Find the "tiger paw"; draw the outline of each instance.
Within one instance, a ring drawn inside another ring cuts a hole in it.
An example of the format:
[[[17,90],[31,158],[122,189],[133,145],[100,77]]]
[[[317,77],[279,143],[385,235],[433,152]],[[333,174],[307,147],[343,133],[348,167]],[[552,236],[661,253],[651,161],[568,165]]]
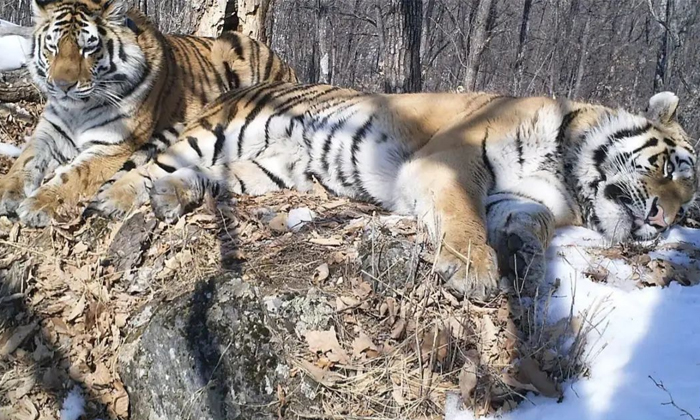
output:
[[[509,280],[511,284],[515,283],[520,290],[523,285],[530,287],[537,287],[544,278],[546,271],[546,266],[545,251],[541,243],[537,237],[530,232],[525,230],[506,233],[497,245],[498,261],[501,274]]]
[[[15,177],[8,176],[0,181],[0,216],[11,216],[17,214],[17,210],[22,201],[26,198],[21,184]]]
[[[187,185],[183,179],[171,176],[160,179],[155,182],[150,192],[150,198],[153,211],[157,218],[168,223],[174,223],[182,216],[200,205],[202,197],[195,191]]]
[[[106,183],[102,186],[93,200],[91,201],[83,212],[83,218],[87,218],[92,216],[97,215],[112,219],[120,219],[125,217],[133,210],[148,201],[148,189],[150,185],[147,179],[134,172],[130,172],[113,183]]]
[[[50,224],[55,215],[55,211],[49,201],[35,196],[24,199],[17,209],[17,213],[21,222],[30,227],[44,227]]]
[[[499,293],[499,280],[496,254],[494,250],[487,245],[473,246],[458,255],[443,249],[440,255],[435,269],[445,282],[445,287],[458,296],[463,296],[467,298],[485,301]],[[470,260],[468,265],[464,262],[468,255]]]

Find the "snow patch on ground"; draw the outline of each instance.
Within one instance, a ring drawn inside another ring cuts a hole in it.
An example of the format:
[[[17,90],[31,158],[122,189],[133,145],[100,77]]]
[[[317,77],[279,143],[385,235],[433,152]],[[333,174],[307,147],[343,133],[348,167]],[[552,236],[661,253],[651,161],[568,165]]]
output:
[[[303,207],[301,208],[297,208],[289,211],[287,222],[287,228],[293,231],[298,231],[306,224],[311,222],[316,218],[316,214],[307,207]]]
[[[15,158],[19,156],[21,152],[21,149],[13,145],[0,142],[0,155]]]
[[[85,401],[83,397],[79,387],[74,387],[67,396],[63,403],[63,406],[60,412],[60,420],[78,420],[81,416],[85,414]]]
[[[0,36],[0,51],[2,52],[0,55],[0,72],[16,70],[22,67],[26,64],[27,58],[31,52],[31,39],[19,36]],[[18,26],[8,22],[0,19],[0,26]]]
[[[552,399],[531,395],[513,411],[502,416],[506,420],[658,420],[688,418],[680,409],[685,410],[696,418],[700,417],[700,306],[700,287],[683,287],[673,282],[670,287],[637,289],[633,280],[634,268],[622,260],[608,259],[588,252],[586,248],[607,246],[605,239],[596,233],[582,228],[567,228],[559,231],[548,252],[549,265],[548,282],[558,278],[561,284],[552,300],[548,318],[552,322],[568,316],[572,305],[575,315],[597,307],[600,314],[591,321],[600,322],[587,337],[587,364],[590,368],[590,377],[565,383],[563,401],[559,403]],[[685,243],[695,247],[700,246],[700,231],[686,228],[674,228],[666,236],[661,245]],[[462,410],[458,395],[450,395],[447,402],[446,420],[470,420],[474,418],[471,412]],[[697,268],[697,264],[680,251],[651,251],[650,256]],[[595,283],[582,274],[592,265],[599,264],[609,271],[607,283]],[[658,387],[654,381],[663,385],[668,392]],[[669,404],[672,397],[676,406]]]

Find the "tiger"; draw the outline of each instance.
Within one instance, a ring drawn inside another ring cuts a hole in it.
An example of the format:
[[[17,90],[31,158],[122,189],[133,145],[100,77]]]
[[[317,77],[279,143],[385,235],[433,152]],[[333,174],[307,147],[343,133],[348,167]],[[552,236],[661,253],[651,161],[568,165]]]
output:
[[[90,205],[105,215],[122,216],[148,199],[157,218],[171,223],[201,204],[206,196],[226,193],[258,195],[287,188],[309,191],[315,180],[334,194],[377,204],[390,211],[415,217],[431,233],[437,256],[435,268],[447,288],[458,295],[483,301],[516,284],[538,284],[546,275],[545,252],[557,228],[564,226],[589,226],[614,242],[647,241],[658,237],[681,218],[696,197],[696,154],[685,131],[675,118],[679,100],[671,91],[653,95],[644,114],[587,103],[541,97],[511,97],[488,93],[371,94],[327,85],[297,85],[274,82],[227,93],[205,109],[200,117],[184,127],[176,143],[142,167],[134,168],[95,198]]]
[[[18,217],[26,225],[37,227],[45,226],[58,216],[68,214],[82,201],[93,197],[100,186],[125,164],[134,164],[127,158],[135,152],[164,150],[178,135],[170,126],[197,116],[205,106],[227,91],[243,88],[262,81],[298,82],[294,70],[264,44],[234,32],[227,32],[217,39],[180,35],[164,35],[138,10],[128,8],[125,0],[33,0],[34,26],[33,43],[28,66],[34,82],[47,98],[44,110],[29,142],[6,176],[0,179],[0,216]]]

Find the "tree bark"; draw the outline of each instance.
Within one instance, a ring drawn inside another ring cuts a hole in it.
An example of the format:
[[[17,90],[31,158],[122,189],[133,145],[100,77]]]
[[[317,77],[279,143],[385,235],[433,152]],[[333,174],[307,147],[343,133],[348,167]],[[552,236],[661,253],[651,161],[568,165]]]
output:
[[[329,37],[331,37],[330,29],[329,0],[316,0],[318,33],[318,73],[318,79],[319,83],[332,84],[332,71],[333,65],[332,58],[331,43]]]
[[[654,80],[654,91],[657,92],[664,90],[667,79],[667,72],[669,49],[669,38],[670,24],[673,7],[672,9],[673,0],[662,0],[662,3],[664,11],[664,16],[659,18],[663,20],[659,22],[662,28],[662,33],[661,40],[657,56]]]
[[[587,16],[582,37],[581,44],[581,48],[578,66],[575,81],[573,88],[570,93],[569,97],[578,100],[583,76],[585,72],[588,49],[590,34],[590,25],[591,17],[590,12]]]
[[[384,47],[384,91],[390,93],[415,92],[420,91],[422,86],[420,59],[422,24],[422,0],[390,0],[390,8],[383,26],[385,31],[383,43]]]
[[[246,35],[265,43],[268,42],[265,23],[269,8],[270,0],[237,0],[238,31]]]
[[[466,59],[466,67],[463,82],[464,86],[467,90],[472,91],[476,89],[478,70],[480,63],[480,58],[487,46],[487,42],[488,24],[489,16],[492,11],[492,4],[494,0],[479,0],[476,9],[475,15],[472,22],[469,39],[469,47]]]
[[[524,71],[524,49],[527,39],[529,30],[530,12],[532,4],[532,0],[525,0],[524,3],[520,29],[519,38],[514,67],[514,76],[515,74],[513,89],[514,95],[521,95],[521,87]]]

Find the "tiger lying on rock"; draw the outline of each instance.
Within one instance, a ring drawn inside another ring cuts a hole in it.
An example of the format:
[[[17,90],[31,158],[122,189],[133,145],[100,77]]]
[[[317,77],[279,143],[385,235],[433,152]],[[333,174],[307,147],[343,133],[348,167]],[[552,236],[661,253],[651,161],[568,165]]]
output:
[[[480,300],[492,296],[504,283],[500,279],[540,281],[546,272],[544,253],[558,225],[587,225],[615,241],[653,239],[679,220],[696,195],[696,154],[675,116],[678,98],[668,91],[651,97],[645,116],[601,106],[539,97],[513,98],[481,93],[453,94],[367,94],[331,86],[270,83],[225,94],[182,130],[178,142],[144,166],[134,168],[102,188],[88,208],[108,216],[120,217],[149,199],[156,216],[170,223],[200,204],[207,193],[262,194],[284,188],[311,189],[313,177],[333,193],[375,203],[395,212],[417,216],[429,229],[441,248],[437,267],[451,290]]]
[[[295,73],[265,45],[239,34],[226,33],[217,40],[190,36],[162,35],[138,10],[127,11],[125,0],[33,0],[35,26],[29,67],[36,85],[48,96],[45,109],[29,143],[8,174],[0,180],[0,215],[18,216],[25,223],[32,226],[45,226],[61,207],[75,208],[81,198],[92,198],[99,187],[127,162],[127,166],[168,147],[178,134],[168,126],[195,117],[202,108],[228,90],[246,87],[264,80],[296,82]],[[131,161],[126,160],[143,145],[142,149]]]

